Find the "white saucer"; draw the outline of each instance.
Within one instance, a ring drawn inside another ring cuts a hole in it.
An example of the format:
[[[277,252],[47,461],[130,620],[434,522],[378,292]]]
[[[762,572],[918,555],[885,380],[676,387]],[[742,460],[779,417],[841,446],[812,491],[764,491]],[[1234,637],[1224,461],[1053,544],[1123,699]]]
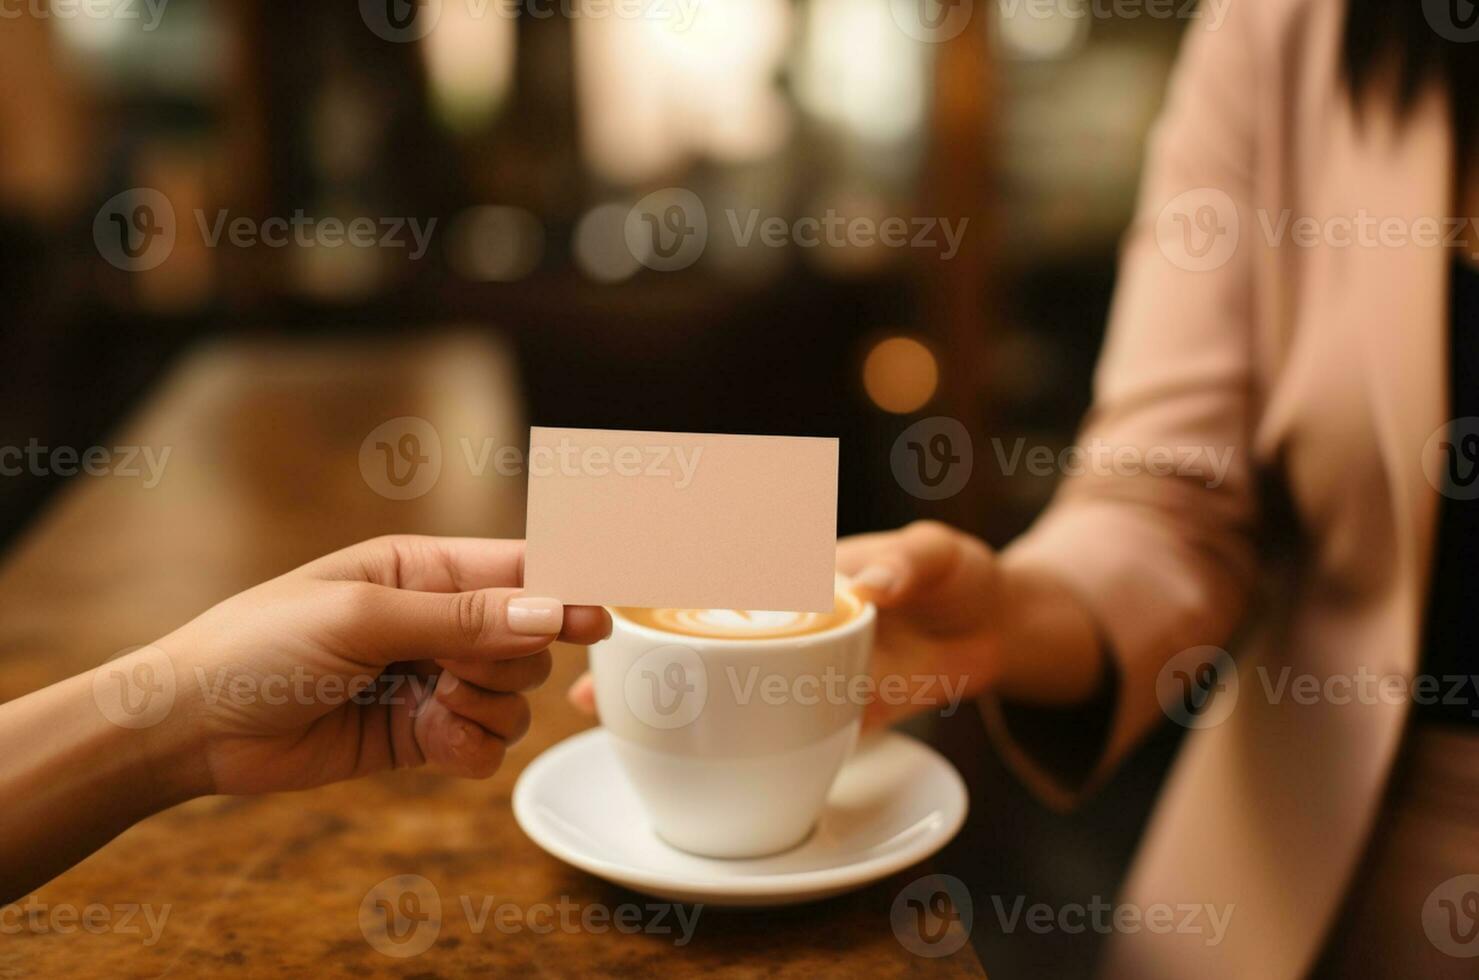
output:
[[[568,863],[621,886],[669,900],[727,906],[776,906],[812,901],[850,891],[916,863],[942,848],[962,826],[968,805],[964,782],[951,764],[921,741],[892,731],[864,739],[839,774],[813,835],[793,850],[763,858],[735,860],[704,858],[678,850],[656,837],[603,729],[596,728],[565,740],[540,755],[521,774],[513,794],[513,813],[524,832],[545,851]]]

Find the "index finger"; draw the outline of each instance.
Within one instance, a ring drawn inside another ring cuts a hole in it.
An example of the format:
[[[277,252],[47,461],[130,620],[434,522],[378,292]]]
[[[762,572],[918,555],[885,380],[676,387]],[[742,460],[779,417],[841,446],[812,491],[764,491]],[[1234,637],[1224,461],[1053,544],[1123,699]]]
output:
[[[836,561],[837,572],[850,577],[862,571],[873,557],[888,550],[890,541],[898,535],[896,531],[866,533],[842,538],[837,542]]]
[[[525,549],[524,540],[410,535],[388,535],[365,541],[325,556],[305,566],[303,570],[319,578],[364,581],[393,588],[431,592],[465,592],[488,588],[515,588],[522,585]]]
[[[866,535],[838,543],[838,569],[852,578],[855,592],[885,608],[903,604],[950,605],[960,601],[978,601],[989,576],[991,553],[984,545],[935,521],[917,521],[897,531]]]

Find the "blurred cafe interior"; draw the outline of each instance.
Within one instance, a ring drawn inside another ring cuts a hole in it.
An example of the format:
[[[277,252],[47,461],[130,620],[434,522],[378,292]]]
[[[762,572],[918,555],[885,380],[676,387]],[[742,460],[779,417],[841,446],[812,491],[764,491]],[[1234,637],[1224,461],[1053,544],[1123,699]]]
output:
[[[403,38],[373,3],[274,3],[267,0],[105,0],[138,16],[84,15],[75,4],[4,4],[0,48],[0,356],[7,390],[0,445],[104,446],[198,358],[254,358],[237,383],[256,386],[253,452],[287,451],[302,429],[271,428],[295,361],[338,360],[344,385],[368,385],[354,358],[385,351],[384,378],[422,351],[451,350],[436,366],[450,375],[467,369],[465,350],[498,350],[508,370],[487,373],[487,398],[462,411],[511,410],[525,424],[841,437],[840,534],[886,528],[931,515],[1002,543],[1026,526],[1052,493],[1056,477],[1009,465],[1014,444],[1067,446],[1085,406],[1113,280],[1116,243],[1130,215],[1145,142],[1185,20],[1017,15],[1018,5],[980,3],[962,32],[921,40],[902,27],[889,0],[674,0],[671,19],[584,15],[585,0],[521,4],[510,14],[491,0],[440,0],[432,28]],[[971,885],[1057,904],[1114,894],[1176,737],[1167,725],[1116,781],[1078,812],[1061,816],[1033,800],[989,754],[973,712],[918,723],[957,760],[972,787],[972,824],[946,855]],[[932,415],[962,419],[974,438],[975,469],[968,488],[944,501],[920,499],[894,477],[889,450],[905,426]],[[629,248],[627,217],[637,200],[677,188],[697,196],[708,219],[707,247],[685,268],[655,269]],[[173,248],[157,266],[134,268],[99,244],[106,201],[143,188],[162,194],[174,211]],[[1098,935],[1000,935],[984,927],[971,937],[984,963],[1010,977],[1035,969],[1075,975],[1094,959]],[[872,237],[745,236],[750,223],[833,215],[872,219],[930,216],[929,247],[898,247]],[[28,471],[0,480],[0,522],[8,551],[21,546],[82,477]],[[268,245],[264,218],[375,216],[375,236],[400,236],[396,247],[335,247],[291,236]],[[293,487],[242,475],[258,495],[313,495],[321,467],[353,466],[358,432],[341,457],[299,462]],[[455,509],[433,527],[474,534],[455,497],[421,504]],[[260,224],[260,240],[232,238],[238,216]],[[951,250],[939,220],[965,230]],[[403,530],[386,505],[382,531]],[[24,692],[12,677],[0,699]]]

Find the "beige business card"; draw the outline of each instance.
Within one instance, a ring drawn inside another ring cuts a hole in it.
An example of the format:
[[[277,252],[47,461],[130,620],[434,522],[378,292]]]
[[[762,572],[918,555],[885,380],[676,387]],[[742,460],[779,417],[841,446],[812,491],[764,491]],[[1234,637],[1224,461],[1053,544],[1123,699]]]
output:
[[[530,436],[525,590],[571,603],[649,607],[766,609],[825,612],[833,609],[839,448],[835,438],[734,435],[533,427]]]

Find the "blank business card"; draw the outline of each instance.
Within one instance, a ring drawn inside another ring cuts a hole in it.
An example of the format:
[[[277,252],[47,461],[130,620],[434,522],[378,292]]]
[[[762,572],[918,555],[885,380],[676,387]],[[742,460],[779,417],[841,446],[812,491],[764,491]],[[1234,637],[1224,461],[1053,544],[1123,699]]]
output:
[[[573,604],[625,605],[638,607],[725,608],[827,612],[833,609],[839,446],[836,438],[733,435],[532,427],[530,436],[525,590]]]

